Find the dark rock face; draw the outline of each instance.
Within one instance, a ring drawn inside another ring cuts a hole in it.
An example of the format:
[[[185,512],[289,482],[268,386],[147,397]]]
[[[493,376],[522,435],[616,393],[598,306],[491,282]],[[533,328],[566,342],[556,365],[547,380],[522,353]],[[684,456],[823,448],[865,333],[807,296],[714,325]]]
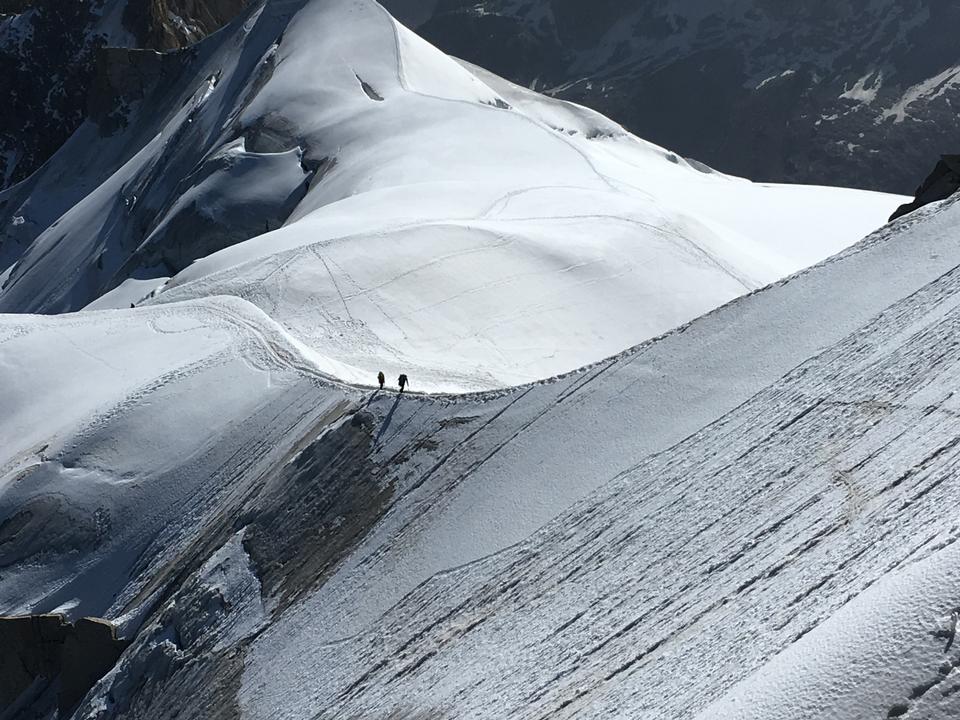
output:
[[[0,190],[23,180],[38,168],[72,135],[85,117],[90,91],[97,81],[100,50],[106,47],[170,50],[189,46],[226,24],[249,4],[248,0],[151,0],[150,4],[123,0],[88,0],[84,2],[63,2],[59,0],[0,0],[0,95],[7,100],[0,112]]]
[[[279,596],[279,608],[283,609],[303,593],[320,583],[364,537],[389,506],[394,490],[392,484],[381,482],[381,470],[370,459],[377,419],[374,415],[362,411],[355,414],[349,424],[345,423],[305,447],[293,461],[270,479],[253,507],[247,510],[253,519],[246,531],[244,546],[255,566],[266,594]]]
[[[20,13],[28,9],[34,4],[34,0],[0,0],[0,15],[15,14]]]
[[[960,98],[960,50],[949,31],[960,23],[960,3],[955,0],[859,0],[786,4],[773,0],[726,0],[722,2],[659,0],[578,2],[574,0],[438,0],[385,0],[385,5],[441,49],[540,91],[593,107],[619,121],[637,135],[726,172],[759,180],[843,185],[907,193],[928,170],[929,157],[952,145],[960,126],[955,107]]]
[[[103,0],[79,3],[38,0],[33,7],[21,14],[0,19],[0,95],[6,100],[0,112],[0,189],[24,179],[62,145],[83,119],[87,92],[92,76],[96,49],[107,43],[107,36],[97,31],[97,12],[103,7]]]
[[[908,214],[928,204],[949,198],[960,189],[960,155],[944,155],[933,171],[917,190],[914,202],[902,205],[891,217],[891,221]]]
[[[0,707],[13,710],[15,716],[17,706],[33,703],[33,709],[37,708],[37,699],[45,696],[47,703],[52,703],[54,685],[59,680],[59,689],[56,693],[56,705],[62,717],[71,710],[106,672],[113,667],[127,643],[116,638],[114,626],[108,622],[93,618],[82,618],[72,625],[60,614],[38,615],[0,618]]]
[[[226,24],[250,4],[250,0],[149,0],[149,3],[129,3],[124,11],[124,22],[138,38],[142,38],[143,46],[160,50],[169,50],[182,48],[197,42]]]

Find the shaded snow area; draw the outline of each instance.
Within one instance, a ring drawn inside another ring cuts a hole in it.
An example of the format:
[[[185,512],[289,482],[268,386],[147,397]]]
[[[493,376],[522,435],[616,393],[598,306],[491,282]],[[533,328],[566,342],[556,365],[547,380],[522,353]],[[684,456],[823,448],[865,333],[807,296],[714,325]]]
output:
[[[0,197],[5,216],[22,218],[2,230],[0,266],[13,266],[0,294],[0,311],[49,313],[141,303],[154,287],[123,285],[128,279],[170,281],[145,302],[166,304],[227,294],[248,300],[324,358],[324,370],[351,383],[371,384],[379,369],[392,378],[405,371],[420,392],[481,391],[551,377],[620,351],[840,251],[879,226],[904,199],[882,194],[827,188],[758,185],[711,171],[627,134],[620,126],[585,108],[538,95],[441,54],[368,0],[287,1],[248,14],[188,52],[139,58],[147,89],[125,102],[123,121],[89,120],[41,172]]]

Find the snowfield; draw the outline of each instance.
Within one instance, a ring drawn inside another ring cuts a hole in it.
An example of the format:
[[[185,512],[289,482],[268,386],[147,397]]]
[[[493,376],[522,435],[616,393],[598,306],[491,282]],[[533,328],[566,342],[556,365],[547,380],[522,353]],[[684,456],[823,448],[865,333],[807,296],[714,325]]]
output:
[[[960,373],[960,202],[940,202],[871,233],[901,198],[837,189],[758,185],[714,172],[635,138],[590,110],[546,99],[439,54],[367,0],[272,0],[188,52],[169,77],[131,105],[125,126],[91,145],[98,129],[88,123],[40,173],[0,196],[5,211],[26,220],[6,229],[0,253],[10,265],[0,298],[0,529],[0,614],[53,612],[109,618],[131,644],[71,715],[75,718],[749,718],[951,718],[960,713],[960,646],[953,645],[960,591],[956,576]],[[369,390],[378,369],[411,374],[414,394]],[[55,691],[32,688],[31,712],[53,718]],[[77,185],[62,183],[68,168],[83,168]]]
[[[202,45],[198,55],[180,75],[180,96],[173,98],[167,84],[133,104],[123,131],[92,144],[92,121],[29,183],[28,196],[9,190],[5,208],[25,221],[9,228],[0,250],[26,249],[13,266],[0,294],[0,311],[49,312],[81,309],[109,290],[127,306],[149,294],[114,290],[130,279],[171,278],[145,304],[168,303],[230,294],[255,304],[295,338],[330,359],[326,371],[352,384],[370,385],[380,369],[393,378],[405,371],[420,392],[464,392],[510,386],[565,373],[674,328],[713,308],[835,254],[882,224],[903,198],[843,189],[757,185],[698,166],[626,133],[620,126],[585,108],[548,99],[445,56],[394,21],[380,6],[368,0],[275,2]],[[80,166],[84,176],[64,190],[62,173]]]

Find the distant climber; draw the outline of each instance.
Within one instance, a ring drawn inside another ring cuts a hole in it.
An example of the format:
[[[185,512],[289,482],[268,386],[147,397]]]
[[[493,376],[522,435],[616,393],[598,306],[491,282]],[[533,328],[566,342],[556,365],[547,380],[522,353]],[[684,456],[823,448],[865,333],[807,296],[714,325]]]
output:
[[[405,387],[408,383],[408,379],[406,374],[401,374],[398,379],[398,384],[400,389],[400,393],[403,393]]]
[[[381,391],[384,387],[385,381],[385,376],[384,374],[381,370],[378,374],[377,378],[379,383],[379,387]]]

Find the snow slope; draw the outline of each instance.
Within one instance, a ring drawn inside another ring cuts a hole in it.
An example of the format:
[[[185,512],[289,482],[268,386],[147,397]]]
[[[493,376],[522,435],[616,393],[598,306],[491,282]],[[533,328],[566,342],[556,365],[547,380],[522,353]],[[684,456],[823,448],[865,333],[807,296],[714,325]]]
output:
[[[214,298],[194,303],[129,312],[110,310],[51,317],[0,315],[0,374],[4,379],[4,410],[0,423],[0,538],[21,540],[3,545],[0,602],[4,614],[30,612],[42,598],[47,609],[68,608],[79,615],[104,615],[153,536],[191,512],[203,512],[205,494],[224,491],[216,480],[231,462],[250,462],[250,453],[233,456],[240,448],[278,443],[324,405],[321,399],[289,396],[291,385],[322,377],[307,354],[256,308],[234,298]]]
[[[101,130],[89,122],[32,183],[24,200],[11,191],[8,208],[21,219],[0,251],[26,246],[0,292],[0,310],[47,312],[79,309],[129,279],[172,278],[148,303],[167,303],[228,294],[253,302],[293,336],[329,360],[326,370],[351,383],[369,384],[380,369],[392,377],[406,371],[419,391],[465,391],[509,386],[563,373],[657,335],[767,283],[828,257],[880,225],[902,198],[840,189],[757,185],[694,166],[585,108],[547,99],[442,55],[368,0],[286,1],[252,11],[181,60],[165,55],[158,90],[132,103],[124,129],[91,146],[90,136]],[[88,166],[83,179],[63,189],[62,167]]]
[[[587,109],[547,100],[438,54],[367,1],[275,1],[241,18],[176,62],[193,84],[165,81],[131,108],[126,127],[94,146],[91,124],[27,187],[11,192],[29,248],[7,274],[0,304],[8,310],[90,309],[56,315],[0,314],[0,614],[61,611],[113,619],[132,645],[72,715],[76,718],[393,717],[793,717],[797,708],[835,718],[955,715],[960,649],[948,644],[959,600],[954,579],[957,427],[958,201],[931,205],[799,274],[740,299],[753,288],[845,247],[900,198],[818,188],[760,186],[700,169],[632,137]],[[399,396],[357,388],[379,368],[410,371],[416,389],[449,389],[453,394]],[[75,185],[57,184],[78,157],[84,174]],[[663,337],[620,350],[733,299]]]
[[[564,378],[512,390],[471,396],[399,397],[362,393],[322,378],[308,351],[247,301],[220,299],[49,318],[3,318],[3,359],[29,380],[13,413],[40,427],[75,383],[62,368],[81,363],[92,390],[69,401],[75,417],[12,446],[23,430],[3,424],[3,447],[19,448],[4,463],[0,606],[11,611],[62,609],[116,618],[134,644],[74,716],[103,718],[179,714],[185,717],[389,717],[391,713],[449,717],[636,717],[793,716],[797,705],[831,718],[873,717],[903,705],[924,717],[952,717],[958,648],[946,650],[956,598],[953,523],[944,509],[955,503],[957,344],[960,203],[920,211],[811,271],[726,306],[674,333]],[[177,353],[200,359],[197,366],[149,381]],[[106,367],[121,343],[127,348],[122,383],[114,384]],[[62,358],[46,350],[64,336]],[[32,408],[43,388],[52,400]],[[864,671],[850,684],[851,663]]]

